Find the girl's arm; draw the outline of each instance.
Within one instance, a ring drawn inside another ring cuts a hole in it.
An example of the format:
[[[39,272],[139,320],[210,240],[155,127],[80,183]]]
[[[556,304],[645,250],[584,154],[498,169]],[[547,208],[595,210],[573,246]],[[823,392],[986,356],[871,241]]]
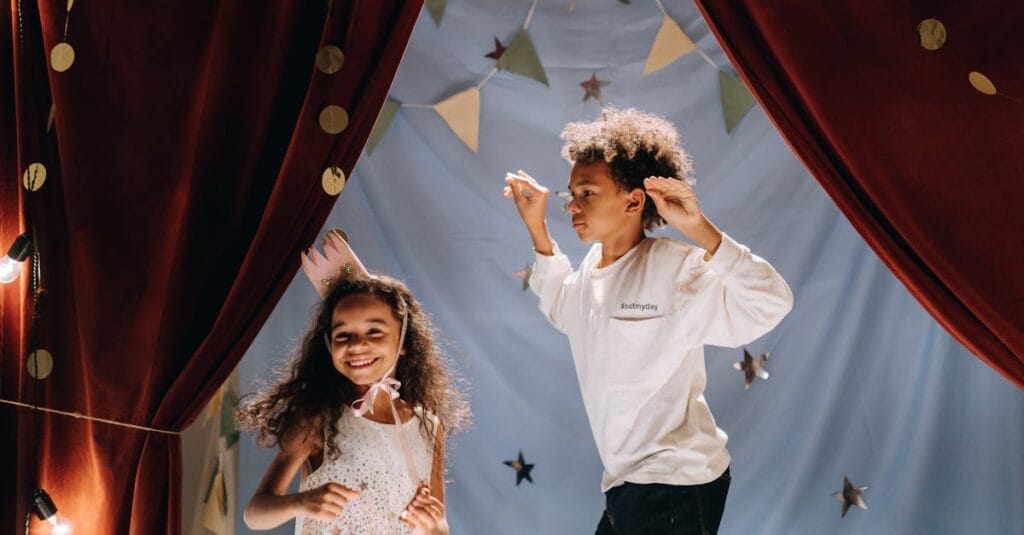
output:
[[[445,535],[449,533],[444,502],[445,493],[444,482],[444,449],[445,439],[443,427],[438,420],[436,431],[431,476],[429,486],[422,487],[402,515],[402,520],[414,528],[413,535]]]
[[[319,447],[313,439],[315,432],[305,434],[301,440],[293,440],[283,444],[268,468],[256,492],[243,513],[243,518],[247,526],[252,530],[272,529],[298,516],[302,516],[326,520],[331,520],[341,513],[348,500],[358,497],[358,492],[334,483],[330,483],[318,488],[294,494],[286,494],[288,487],[305,462]]]

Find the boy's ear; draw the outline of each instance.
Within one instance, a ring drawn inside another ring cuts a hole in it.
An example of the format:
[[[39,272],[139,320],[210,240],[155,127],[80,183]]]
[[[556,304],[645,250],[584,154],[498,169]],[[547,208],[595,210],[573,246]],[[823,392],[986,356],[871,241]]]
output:
[[[642,213],[646,200],[646,193],[644,189],[638,187],[630,191],[628,197],[626,209],[627,214]]]

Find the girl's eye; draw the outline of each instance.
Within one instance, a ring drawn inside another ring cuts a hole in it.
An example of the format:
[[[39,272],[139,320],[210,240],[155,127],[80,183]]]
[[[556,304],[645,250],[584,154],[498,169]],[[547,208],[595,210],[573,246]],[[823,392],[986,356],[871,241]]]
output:
[[[347,340],[349,335],[345,334],[337,334],[339,335],[335,335],[334,340],[338,342],[343,342]]]

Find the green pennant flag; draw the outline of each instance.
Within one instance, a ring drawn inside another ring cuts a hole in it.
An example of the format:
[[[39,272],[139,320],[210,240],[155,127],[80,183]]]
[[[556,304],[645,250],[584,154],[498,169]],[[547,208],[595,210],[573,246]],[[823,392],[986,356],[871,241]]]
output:
[[[548,80],[543,67],[527,31],[523,29],[507,47],[497,63],[499,69],[526,76],[549,86]]]
[[[741,79],[737,76],[723,71],[719,71],[719,86],[722,109],[727,133],[731,133],[755,102],[753,97]]]
[[[233,393],[229,390],[225,390],[224,394],[221,399],[220,436],[226,438],[226,449],[230,449],[238,440],[240,434],[235,424],[234,413],[234,407],[236,399]]]
[[[368,138],[366,148],[367,154],[372,154],[378,144],[388,129],[394,117],[401,105],[400,101],[388,98],[384,104]]]
[[[434,21],[436,26],[440,27],[446,8],[447,0],[425,0],[425,5]]]

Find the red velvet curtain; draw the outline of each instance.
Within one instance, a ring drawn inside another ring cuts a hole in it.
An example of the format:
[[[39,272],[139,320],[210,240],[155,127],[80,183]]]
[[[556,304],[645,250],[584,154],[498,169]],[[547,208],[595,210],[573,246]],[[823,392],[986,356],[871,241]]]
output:
[[[734,0],[696,0],[717,38],[775,125],[862,237],[919,301],[963,345],[1015,384],[1024,388],[1024,238],[1024,148],[1024,71],[1018,35],[1024,4],[1012,2],[964,2],[832,0],[825,2]],[[929,17],[940,20],[946,29],[945,45],[933,51],[921,47],[917,26]],[[986,96],[968,82],[969,72],[977,70],[993,82],[999,94]]]
[[[27,280],[2,288],[2,398],[31,402],[38,386],[41,405],[174,432],[184,430],[233,369],[297,270],[299,251],[311,243],[336,199],[323,193],[320,175],[329,164],[351,172],[383,103],[421,7],[422,0],[336,0],[324,2],[173,2],[90,0],[75,2],[67,23],[67,41],[75,48],[75,63],[63,74],[47,67],[50,49],[64,38],[67,0],[13,1],[3,12],[2,80],[0,240],[5,248],[25,225],[33,229],[49,300],[40,322],[41,345],[54,354],[53,375],[38,383],[25,374]],[[39,482],[81,533],[180,533],[181,453],[178,435],[143,431],[55,415],[41,415],[41,440],[38,444],[31,411],[0,406],[4,470],[0,533],[20,532],[30,489]],[[349,126],[335,137],[320,130],[317,116],[327,104],[341,105],[349,115]],[[335,44],[345,53],[342,69],[331,76],[314,68],[314,56],[322,45]],[[32,161],[44,162],[50,174],[37,193],[19,187],[20,172]],[[53,132],[45,131],[51,98],[57,109]]]

